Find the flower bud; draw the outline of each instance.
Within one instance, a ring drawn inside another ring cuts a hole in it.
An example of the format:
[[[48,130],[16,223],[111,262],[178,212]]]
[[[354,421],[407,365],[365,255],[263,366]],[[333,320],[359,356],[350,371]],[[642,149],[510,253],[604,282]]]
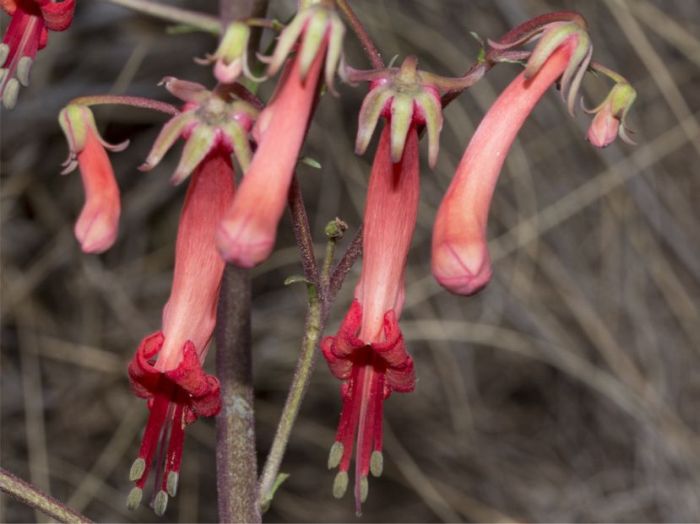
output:
[[[608,146],[618,135],[624,141],[632,145],[636,144],[630,137],[625,121],[628,112],[636,98],[636,90],[629,84],[625,82],[617,82],[604,101],[596,109],[586,111],[595,115],[587,134],[587,138],[594,146],[602,148]]]
[[[263,79],[254,76],[249,69],[248,60],[248,47],[250,35],[250,28],[246,23],[239,21],[235,21],[229,24],[219,45],[215,53],[207,55],[204,59],[194,59],[197,63],[205,65],[214,63],[214,75],[219,82],[226,84],[231,84],[235,82],[242,72],[249,78],[256,81],[262,81]]]
[[[121,151],[128,145],[128,141],[118,145],[111,145],[105,142],[98,133],[92,112],[87,106],[69,105],[59,113],[59,122],[69,142],[69,156],[64,164],[65,168],[62,174],[66,174],[79,165],[86,198],[85,204],[75,225],[74,232],[81,245],[83,251],[87,253],[102,253],[112,246],[117,236],[120,211],[120,198],[119,191],[106,150]]]

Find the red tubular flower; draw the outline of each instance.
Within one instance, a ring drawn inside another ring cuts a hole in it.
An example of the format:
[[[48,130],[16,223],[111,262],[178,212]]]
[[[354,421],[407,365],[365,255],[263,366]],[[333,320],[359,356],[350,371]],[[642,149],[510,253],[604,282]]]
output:
[[[272,250],[276,236],[277,226],[286,205],[287,195],[316,95],[323,62],[323,52],[314,58],[304,81],[301,76],[298,56],[290,63],[275,99],[260,115],[254,131],[257,136],[258,147],[234,200],[219,228],[217,242],[222,256],[228,261],[242,267],[253,267],[266,259]]]
[[[490,108],[472,138],[459,164],[455,175],[439,208],[434,225],[432,244],[432,271],[438,282],[452,293],[470,295],[482,289],[490,280],[491,266],[486,240],[486,228],[489,208],[496,182],[508,151],[525,120],[546,90],[563,74],[573,78],[568,81],[573,90],[568,96],[570,108],[578,86],[580,73],[573,74],[576,61],[584,71],[590,57],[590,46],[587,34],[574,24],[556,26],[549,37],[546,33],[534,52],[526,70],[511,83]]]
[[[398,321],[404,301],[403,281],[406,259],[416,221],[419,190],[418,138],[415,125],[410,127],[400,163],[393,164],[391,158],[391,127],[386,125],[381,134],[370,177],[364,221],[363,258],[361,277],[355,291],[355,299],[336,336],[326,337],[320,345],[332,373],[343,382],[341,389],[343,404],[336,440],[331,450],[328,463],[330,468],[339,466],[332,493],[340,498],[347,488],[349,467],[355,447],[355,496],[357,513],[368,494],[368,473],[378,476],[382,473],[382,404],[392,391],[407,392],[414,390],[415,380],[413,361],[406,351]]]
[[[86,200],[80,215],[75,225],[74,232],[85,253],[102,253],[112,246],[117,237],[120,212],[120,194],[106,150],[121,151],[127,146],[128,142],[116,145],[109,144],[100,137],[92,113],[87,106],[70,105],[61,111],[58,120],[69,142],[69,156],[64,164],[65,168],[62,174],[68,173],[79,166],[86,196]]]
[[[0,7],[12,17],[0,47],[0,94],[4,107],[10,109],[14,107],[16,103],[20,84],[28,86],[31,66],[38,51],[47,45],[48,31],[62,31],[68,28],[72,22],[75,6],[75,0],[65,0],[61,2],[54,2],[50,0],[0,0]]]
[[[219,382],[215,377],[205,374],[201,367],[215,326],[217,301],[224,265],[214,243],[215,230],[234,192],[233,171],[229,153],[225,148],[217,148],[208,155],[195,170],[187,192],[178,231],[172,292],[163,312],[162,330],[143,339],[129,367],[129,373],[134,391],[138,396],[148,399],[150,414],[137,459],[132,466],[129,478],[136,483],[128,498],[127,505],[133,509],[140,503],[143,489],[154,460],[161,469],[157,473],[154,507],[159,516],[164,513],[169,495],[175,497],[183,447],[185,426],[201,416],[215,416],[220,409]]]

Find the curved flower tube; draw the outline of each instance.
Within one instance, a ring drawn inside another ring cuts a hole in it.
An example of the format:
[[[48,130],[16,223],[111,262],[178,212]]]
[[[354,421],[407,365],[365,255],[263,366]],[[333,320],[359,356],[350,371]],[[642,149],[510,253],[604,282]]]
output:
[[[548,88],[569,69],[571,61],[581,54],[580,42],[588,44],[583,32],[575,31],[555,48],[550,50],[549,56],[544,59],[538,54],[540,66],[535,72],[529,68],[517,76],[492,105],[473,136],[457,168],[456,173],[438,210],[434,226],[432,242],[432,270],[435,277],[442,286],[455,294],[470,295],[476,293],[487,284],[491,276],[491,266],[486,240],[486,230],[488,213],[494,189],[506,155],[523,123]]]
[[[107,144],[100,136],[97,130],[93,115],[87,106],[69,105],[59,113],[59,122],[69,143],[69,155],[64,164],[65,168],[62,174],[66,174],[79,167],[86,197],[85,203],[74,228],[74,233],[85,253],[102,253],[113,245],[117,237],[120,214],[120,193],[106,149],[119,152],[127,147],[129,141],[116,145]]]
[[[273,249],[278,224],[286,205],[288,191],[316,97],[319,78],[322,70],[323,53],[319,53],[310,67],[305,80],[301,78],[299,60],[296,56],[289,65],[275,98],[260,115],[254,130],[258,146],[235,198],[220,225],[217,235],[217,243],[224,259],[241,267],[250,268],[265,260]]]

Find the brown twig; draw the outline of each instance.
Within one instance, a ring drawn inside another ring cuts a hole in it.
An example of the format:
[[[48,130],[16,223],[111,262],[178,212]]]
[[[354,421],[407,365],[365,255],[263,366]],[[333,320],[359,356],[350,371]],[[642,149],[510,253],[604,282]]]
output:
[[[217,417],[216,455],[219,522],[238,522],[255,523],[262,522],[258,500],[257,463],[255,439],[254,394],[252,371],[251,336],[251,286],[249,271],[228,265],[224,272],[217,312],[217,322],[215,334],[217,347],[216,369],[221,385],[222,411]],[[267,0],[219,0],[220,24],[225,25],[234,20],[248,18],[254,14],[265,13]]]
[[[42,492],[23,480],[4,469],[0,467],[0,490],[29,506],[44,513],[50,517],[60,522],[69,523],[88,523],[93,521],[73,510],[54,498]]]
[[[337,5],[343,13],[361,44],[374,69],[384,69],[384,63],[380,53],[362,23],[349,5],[348,0],[336,0]]]
[[[87,106],[104,105],[125,105],[153,110],[172,115],[178,115],[180,112],[176,107],[168,103],[142,97],[115,95],[93,95],[91,96],[84,96],[78,97],[70,101],[69,104],[83,105]]]
[[[301,260],[305,278],[311,283],[318,286],[319,282],[319,272],[313,248],[313,240],[310,229],[308,218],[299,183],[295,174],[292,180],[288,198],[290,212],[292,216],[293,228],[296,242],[300,250]]]
[[[250,319],[251,305],[251,293],[249,271],[228,265],[225,269],[217,312],[216,343],[216,371],[221,384],[222,409],[216,420],[216,457],[219,522],[261,522],[257,501],[257,466],[255,446],[255,427],[254,423]]]
[[[343,283],[345,278],[352,267],[357,260],[362,254],[362,224],[355,235],[351,243],[346,250],[343,256],[335,267],[330,277],[328,290],[324,305],[325,308],[330,308],[331,304],[334,300]]]

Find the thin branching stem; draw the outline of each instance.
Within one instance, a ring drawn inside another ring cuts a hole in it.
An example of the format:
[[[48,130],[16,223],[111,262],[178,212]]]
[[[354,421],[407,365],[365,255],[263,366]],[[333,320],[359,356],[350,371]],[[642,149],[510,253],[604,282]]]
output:
[[[36,510],[40,511],[59,522],[66,523],[88,523],[92,522],[88,518],[69,508],[64,504],[52,497],[42,492],[33,486],[4,469],[0,467],[0,490],[6,493],[19,501]]]
[[[142,97],[114,95],[92,95],[78,97],[70,101],[70,104],[89,106],[104,105],[122,105],[153,110],[175,116],[181,112],[176,107],[168,103]]]
[[[327,225],[326,232],[328,239],[325,257],[320,275],[314,260],[315,273],[311,275],[313,279],[307,279],[308,308],[301,348],[294,375],[276,433],[261,476],[259,489],[260,505],[263,511],[267,509],[272,501],[275,491],[286,476],[280,473],[280,467],[302,402],[309,384],[316,361],[316,350],[326,320],[328,308],[325,304],[317,282],[322,284],[328,282],[336,245],[346,227],[342,221],[336,219]],[[295,224],[295,231],[299,230],[307,238],[297,239],[304,259],[303,251],[311,242],[310,230],[302,224],[296,225],[297,219],[305,220],[306,214],[304,210],[303,214],[293,213]],[[290,202],[299,199],[294,203],[303,209],[303,202],[300,191],[295,198],[290,195]]]
[[[337,5],[344,15],[354,33],[360,42],[363,49],[374,69],[383,69],[385,66],[380,53],[369,34],[349,4],[348,0],[336,0]]]
[[[288,200],[289,206],[292,218],[295,239],[300,251],[302,266],[305,278],[313,284],[318,286],[319,282],[319,272],[313,247],[313,241],[310,229],[307,213],[305,208],[301,191],[296,175],[292,179]]]

